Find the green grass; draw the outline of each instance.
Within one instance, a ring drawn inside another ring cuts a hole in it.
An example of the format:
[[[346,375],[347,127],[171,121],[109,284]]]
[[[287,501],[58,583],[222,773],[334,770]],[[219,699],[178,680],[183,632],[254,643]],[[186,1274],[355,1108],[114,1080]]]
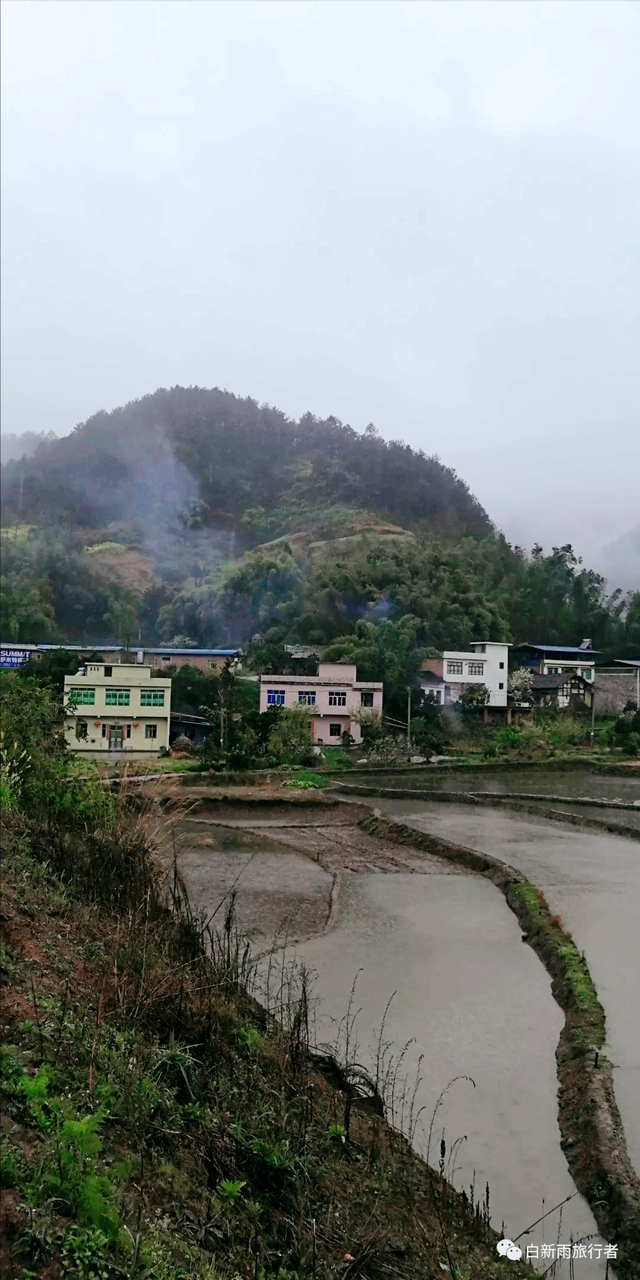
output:
[[[566,931],[559,916],[553,916],[541,892],[528,882],[516,884],[513,891],[526,910],[529,925],[533,938],[540,937],[546,957],[558,962],[562,981],[569,998],[569,1002],[577,1015],[572,1027],[572,1035],[575,1042],[585,1045],[601,1047],[605,1039],[604,1014],[585,959]]]
[[[105,553],[118,555],[126,552],[127,547],[119,543],[111,541],[85,546],[85,552],[89,555],[97,555]]]

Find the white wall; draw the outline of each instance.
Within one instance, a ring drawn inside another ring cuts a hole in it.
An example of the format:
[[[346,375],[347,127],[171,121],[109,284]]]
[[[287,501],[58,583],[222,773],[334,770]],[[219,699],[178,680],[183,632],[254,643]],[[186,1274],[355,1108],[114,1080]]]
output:
[[[445,650],[443,654],[443,676],[446,684],[452,685],[452,694],[456,686],[466,686],[472,684],[485,684],[490,692],[489,706],[500,707],[507,707],[508,675],[508,651],[510,647],[506,644],[489,642],[484,645],[484,652],[479,651],[480,645],[469,651],[453,651]],[[469,674],[469,663],[474,664],[483,662],[483,673],[477,675]],[[462,673],[450,673],[449,662],[462,663]]]

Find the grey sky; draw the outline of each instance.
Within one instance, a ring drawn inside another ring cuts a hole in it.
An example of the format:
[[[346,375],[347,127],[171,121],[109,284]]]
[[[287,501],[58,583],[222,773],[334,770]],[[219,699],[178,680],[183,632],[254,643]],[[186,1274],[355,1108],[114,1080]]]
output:
[[[217,385],[276,404],[290,413],[334,414],[361,430],[372,419],[384,434],[438,454],[461,474],[511,539],[572,543],[591,560],[639,521],[640,5],[623,0],[387,2],[225,2],[4,0],[3,430],[66,430],[99,408],[110,408],[162,385]]]

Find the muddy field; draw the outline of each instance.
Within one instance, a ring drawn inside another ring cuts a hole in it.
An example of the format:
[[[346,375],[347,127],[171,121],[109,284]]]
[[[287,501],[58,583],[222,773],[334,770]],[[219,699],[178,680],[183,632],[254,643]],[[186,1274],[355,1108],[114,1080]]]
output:
[[[281,806],[274,795],[260,794],[261,803],[243,804],[226,789],[219,799],[196,788],[176,826],[176,846],[192,899],[213,923],[221,922],[231,893],[235,891],[239,926],[249,936],[255,957],[267,957],[274,946],[304,961],[315,974],[314,1012],[318,1042],[331,1043],[338,1037],[355,978],[354,1031],[360,1060],[371,1065],[376,1053],[376,1033],[392,996],[384,1035],[404,1056],[402,1069],[416,1086],[415,1108],[425,1108],[415,1134],[415,1145],[426,1154],[430,1116],[441,1092],[456,1075],[471,1078],[453,1085],[438,1109],[430,1159],[444,1134],[448,1153],[458,1138],[452,1179],[458,1187],[490,1187],[494,1221],[515,1235],[569,1195],[574,1197],[527,1238],[531,1243],[598,1235],[590,1209],[575,1191],[560,1145],[557,1117],[555,1051],[564,1017],[552,997],[548,975],[530,948],[522,944],[518,923],[496,888],[470,871],[432,855],[366,835],[356,824],[371,807],[352,802],[313,804],[307,795]],[[605,1266],[595,1259],[580,1260],[582,1280],[604,1275]]]

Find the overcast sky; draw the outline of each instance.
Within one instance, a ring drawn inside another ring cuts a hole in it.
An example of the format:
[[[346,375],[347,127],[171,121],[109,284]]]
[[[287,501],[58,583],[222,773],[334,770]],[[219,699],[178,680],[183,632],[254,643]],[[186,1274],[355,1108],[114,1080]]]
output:
[[[590,561],[602,562],[603,548],[638,524],[640,501],[640,7],[636,0],[369,2],[129,0],[4,0],[3,431],[70,430],[78,421],[164,385],[218,385],[299,414],[335,415],[361,431],[372,420],[387,438],[401,438],[455,467],[510,538],[527,544],[572,542]]]

